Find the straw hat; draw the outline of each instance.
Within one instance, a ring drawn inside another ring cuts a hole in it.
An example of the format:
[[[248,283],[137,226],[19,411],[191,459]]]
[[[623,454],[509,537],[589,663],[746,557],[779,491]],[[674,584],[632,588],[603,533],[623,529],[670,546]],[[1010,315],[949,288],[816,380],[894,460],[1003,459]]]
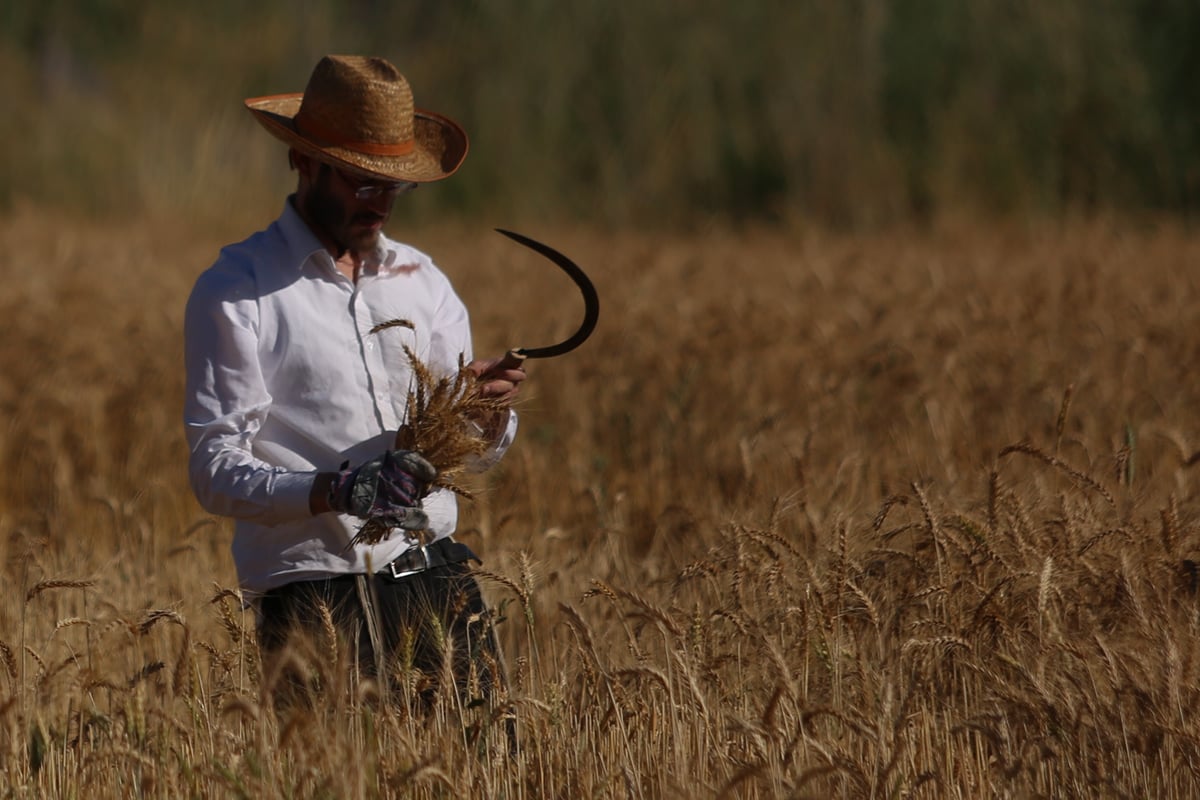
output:
[[[392,181],[432,182],[447,177],[455,172],[467,154],[468,140],[465,131],[456,123],[443,116],[414,108],[411,89],[406,79],[391,63],[381,58],[353,56],[326,56],[316,65],[304,92],[246,99],[246,106],[268,131],[302,153],[371,178]]]

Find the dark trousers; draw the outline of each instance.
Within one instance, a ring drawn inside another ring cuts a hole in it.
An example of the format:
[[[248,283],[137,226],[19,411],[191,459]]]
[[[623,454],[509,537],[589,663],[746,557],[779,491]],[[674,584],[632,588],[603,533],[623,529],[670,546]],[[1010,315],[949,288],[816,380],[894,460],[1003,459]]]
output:
[[[297,687],[296,675],[285,676],[286,668],[277,668],[289,642],[296,643],[296,635],[326,667],[332,634],[336,632],[344,666],[356,666],[360,674],[374,679],[399,707],[422,712],[430,710],[445,688],[456,691],[455,704],[461,709],[482,698],[490,708],[505,678],[490,614],[466,562],[443,565],[399,579],[378,574],[371,576],[341,576],[324,580],[295,582],[268,591],[261,597],[258,638],[263,657],[264,676],[273,675],[277,686],[293,696],[298,688],[311,695],[312,685]],[[373,633],[367,615],[373,613],[376,622]],[[445,686],[445,676],[452,677],[453,687]]]

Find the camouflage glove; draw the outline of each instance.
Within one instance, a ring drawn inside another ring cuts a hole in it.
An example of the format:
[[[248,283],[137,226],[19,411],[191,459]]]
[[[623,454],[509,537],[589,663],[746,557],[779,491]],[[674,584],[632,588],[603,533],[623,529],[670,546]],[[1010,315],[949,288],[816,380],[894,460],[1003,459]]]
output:
[[[390,526],[410,530],[422,530],[428,527],[428,517],[419,505],[437,476],[437,469],[416,452],[404,450],[391,450],[353,469],[345,465],[330,485],[329,505],[332,510],[367,520],[377,520]]]

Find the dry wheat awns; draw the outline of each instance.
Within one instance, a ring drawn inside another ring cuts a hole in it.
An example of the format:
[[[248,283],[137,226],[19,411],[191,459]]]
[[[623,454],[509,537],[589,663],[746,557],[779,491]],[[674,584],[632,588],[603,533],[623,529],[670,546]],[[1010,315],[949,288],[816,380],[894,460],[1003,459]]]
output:
[[[472,458],[482,455],[490,445],[481,428],[469,420],[484,419],[508,409],[509,401],[482,396],[479,391],[481,384],[473,373],[467,370],[460,354],[458,371],[451,375],[436,375],[408,346],[403,347],[413,372],[413,382],[407,398],[408,419],[398,431],[394,443],[395,449],[417,451],[438,469],[438,477],[433,486],[446,489],[468,498],[472,496],[459,482]],[[351,541],[356,544],[375,544],[387,538],[391,528],[378,520],[367,521]],[[408,320],[392,320],[373,326],[372,334],[394,327],[414,328]],[[420,532],[419,539],[425,541],[427,532]]]

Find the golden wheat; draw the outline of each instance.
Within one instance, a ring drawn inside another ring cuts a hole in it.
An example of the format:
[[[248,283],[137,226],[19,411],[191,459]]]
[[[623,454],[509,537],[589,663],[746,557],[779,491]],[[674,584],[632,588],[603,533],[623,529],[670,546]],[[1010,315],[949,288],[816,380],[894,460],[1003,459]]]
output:
[[[204,516],[190,496],[180,424],[179,329],[187,286],[220,239],[181,227],[64,225],[16,211],[0,228],[13,260],[41,268],[13,273],[0,300],[9,344],[0,349],[0,451],[15,468],[0,472],[0,568],[14,591],[0,610],[0,785],[14,796],[485,796],[776,797],[1195,796],[1200,787],[1200,730],[1187,712],[1200,698],[1200,498],[1196,490],[1194,353],[1200,243],[1191,233],[1084,225],[1056,230],[933,232],[849,238],[821,232],[701,231],[690,237],[564,231],[554,239],[593,270],[610,314],[584,349],[531,369],[520,440],[497,469],[468,483],[460,533],[489,563],[480,576],[494,606],[511,680],[506,710],[471,705],[442,685],[430,716],[382,702],[377,683],[347,678],[348,649],[327,628],[288,656],[304,701],[282,711],[269,698],[282,675],[259,663],[252,612],[234,588],[229,524]],[[501,350],[525,335],[551,341],[576,320],[548,287],[512,292],[518,268],[490,238],[428,230],[425,246],[447,264],[471,309],[478,350]],[[401,663],[392,687],[415,696],[429,678]],[[500,732],[512,712],[521,732],[514,752]]]

